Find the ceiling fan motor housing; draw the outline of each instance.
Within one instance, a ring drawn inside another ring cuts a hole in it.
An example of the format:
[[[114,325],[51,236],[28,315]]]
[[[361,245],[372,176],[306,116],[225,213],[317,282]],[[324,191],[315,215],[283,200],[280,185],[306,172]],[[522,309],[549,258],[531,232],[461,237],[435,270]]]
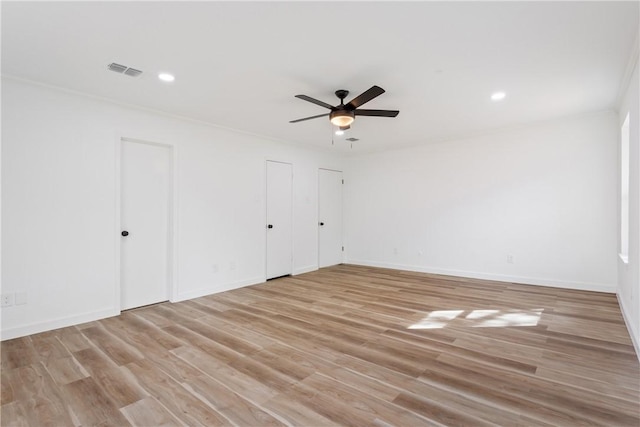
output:
[[[348,96],[349,92],[348,90],[340,89],[335,91],[335,95],[343,102],[344,99]]]

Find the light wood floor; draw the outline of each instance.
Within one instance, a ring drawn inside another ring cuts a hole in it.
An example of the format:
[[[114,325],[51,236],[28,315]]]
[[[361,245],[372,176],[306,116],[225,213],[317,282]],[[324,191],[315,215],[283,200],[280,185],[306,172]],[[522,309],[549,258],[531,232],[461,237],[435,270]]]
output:
[[[129,311],[113,318],[3,342],[1,425],[62,426],[236,425],[241,426],[285,425],[308,426],[341,425],[376,426],[467,425],[639,426],[639,366],[614,295],[510,284],[343,265],[177,304],[166,303]]]

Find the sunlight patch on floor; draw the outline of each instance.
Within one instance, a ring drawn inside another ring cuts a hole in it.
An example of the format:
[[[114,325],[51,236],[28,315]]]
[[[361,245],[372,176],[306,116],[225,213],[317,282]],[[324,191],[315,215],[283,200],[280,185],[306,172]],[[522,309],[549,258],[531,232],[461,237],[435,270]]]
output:
[[[471,311],[459,310],[442,310],[434,311],[430,313],[420,321],[408,327],[408,329],[437,329],[452,325],[468,327],[513,327],[536,326],[539,322],[544,309],[509,309],[505,310],[487,309],[480,309]]]

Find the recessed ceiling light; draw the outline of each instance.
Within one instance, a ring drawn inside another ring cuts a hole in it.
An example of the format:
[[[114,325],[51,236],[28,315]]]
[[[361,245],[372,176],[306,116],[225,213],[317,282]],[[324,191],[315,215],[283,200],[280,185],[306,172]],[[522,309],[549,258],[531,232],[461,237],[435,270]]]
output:
[[[342,130],[337,130],[336,132],[335,130],[335,135],[342,136],[340,135],[344,135],[344,131]]]
[[[506,93],[504,92],[496,92],[491,95],[491,99],[494,101],[498,101],[504,99],[506,95]]]
[[[159,79],[165,82],[172,82],[176,79],[175,78],[172,74],[166,73],[162,73],[158,74],[158,76]]]

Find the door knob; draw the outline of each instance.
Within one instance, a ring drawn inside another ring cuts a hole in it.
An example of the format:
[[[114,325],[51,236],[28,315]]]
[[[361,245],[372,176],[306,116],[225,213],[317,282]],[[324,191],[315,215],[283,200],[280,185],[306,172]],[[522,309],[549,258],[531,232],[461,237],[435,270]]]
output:
[[[320,222],[319,224],[320,226],[324,226],[324,222]]]
[[[121,235],[125,237],[129,235],[129,232],[125,230],[121,232]]]
[[[272,224],[268,224],[267,227],[268,229],[272,229],[273,227],[273,225]]]

